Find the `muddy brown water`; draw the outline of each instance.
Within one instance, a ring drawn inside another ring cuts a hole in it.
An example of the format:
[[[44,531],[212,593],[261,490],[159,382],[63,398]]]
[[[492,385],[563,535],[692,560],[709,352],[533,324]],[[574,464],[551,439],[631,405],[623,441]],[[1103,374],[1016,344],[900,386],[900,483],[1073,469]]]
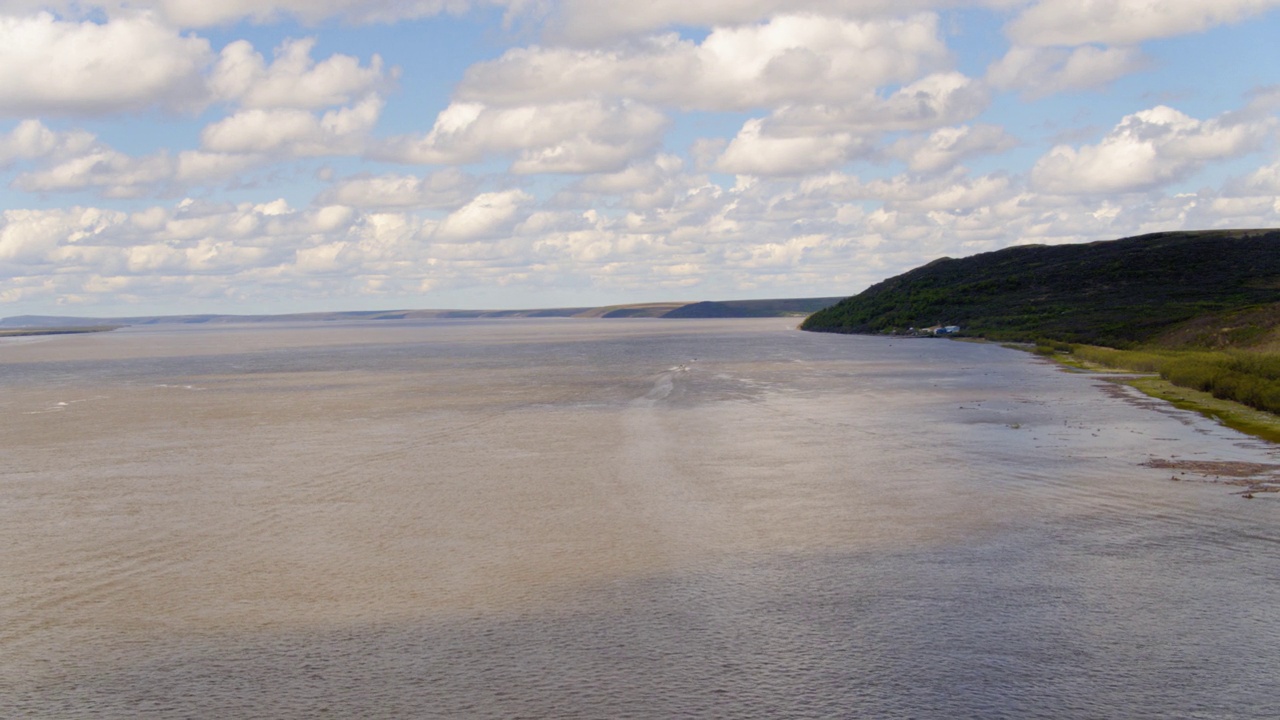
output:
[[[0,341],[0,718],[446,718],[886,717],[919,718],[1280,718],[1280,523],[1280,495],[1244,500],[1210,478],[1170,483],[1170,462],[1277,464],[1277,450],[1193,415],[1102,391],[1101,382],[993,345],[803,334],[788,320],[543,320],[129,328],[105,334]]]

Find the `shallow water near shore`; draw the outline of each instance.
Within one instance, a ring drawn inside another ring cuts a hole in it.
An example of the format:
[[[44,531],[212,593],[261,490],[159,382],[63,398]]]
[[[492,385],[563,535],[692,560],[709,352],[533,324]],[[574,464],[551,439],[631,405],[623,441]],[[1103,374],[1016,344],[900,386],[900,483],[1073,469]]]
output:
[[[1277,448],[1088,376],[1067,373],[1025,354],[991,345],[797,333],[794,320],[573,320],[552,319],[134,328],[0,345],[0,717],[112,718],[523,717],[1280,718],[1280,613],[1280,495],[1245,500],[1215,478],[1169,470],[1178,461],[1280,464]]]

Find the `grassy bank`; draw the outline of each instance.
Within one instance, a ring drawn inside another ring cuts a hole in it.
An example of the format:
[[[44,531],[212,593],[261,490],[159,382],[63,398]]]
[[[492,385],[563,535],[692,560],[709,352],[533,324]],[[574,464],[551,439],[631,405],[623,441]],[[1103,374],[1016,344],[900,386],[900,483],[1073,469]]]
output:
[[[1072,346],[1067,354],[1084,363],[1133,372],[1154,373],[1173,385],[1206,393],[1219,400],[1233,401],[1264,412],[1280,414],[1280,354],[1239,351],[1135,350],[1121,350],[1092,346]],[[1055,354],[1062,351],[1054,348]]]
[[[1041,342],[1032,349],[1035,353],[1077,368],[1148,374],[1148,377],[1134,378],[1123,381],[1147,394],[1216,419],[1229,427],[1275,442],[1280,442],[1280,353],[1235,350],[1217,351],[1156,349],[1124,350],[1096,346]]]
[[[1121,381],[1150,396],[1167,401],[1179,408],[1196,412],[1211,418],[1230,428],[1273,442],[1280,443],[1280,416],[1254,409],[1232,401],[1215,398],[1212,394],[1178,386],[1166,380],[1153,376],[1128,379]]]

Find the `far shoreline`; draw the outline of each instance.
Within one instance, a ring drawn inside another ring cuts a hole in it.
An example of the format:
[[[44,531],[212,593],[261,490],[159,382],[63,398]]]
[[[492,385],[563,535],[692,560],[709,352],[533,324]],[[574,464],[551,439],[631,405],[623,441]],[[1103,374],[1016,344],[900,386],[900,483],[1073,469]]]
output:
[[[62,327],[43,327],[8,329],[0,329],[0,338],[56,335],[83,334],[113,331],[125,326],[121,325],[104,325],[102,326]]]

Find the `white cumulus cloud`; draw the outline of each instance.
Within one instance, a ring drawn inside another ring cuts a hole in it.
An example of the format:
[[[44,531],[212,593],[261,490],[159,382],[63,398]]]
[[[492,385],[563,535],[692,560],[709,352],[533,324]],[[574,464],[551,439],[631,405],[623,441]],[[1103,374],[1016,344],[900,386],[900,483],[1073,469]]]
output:
[[[751,175],[797,175],[830,170],[856,158],[871,157],[878,149],[875,140],[885,132],[927,130],[969,120],[984,109],[989,99],[985,87],[960,73],[949,72],[930,75],[898,89],[886,98],[870,93],[853,102],[827,105],[786,105],[768,117],[747,120],[737,135],[712,163],[719,171]]]
[[[1280,0],[1115,0],[1039,0],[1016,17],[1007,27],[1007,34],[1018,44],[1041,46],[1057,45],[1070,46],[1098,43],[1117,45],[1132,45],[1146,40],[1202,31],[1217,25],[1237,22],[1280,6]]]
[[[516,156],[511,169],[517,173],[580,173],[618,170],[633,158],[652,151],[668,121],[663,114],[647,106],[628,102],[607,103],[589,100],[554,104],[508,107],[491,107],[476,103],[454,103],[440,113],[430,132],[421,138],[401,137],[384,143],[374,154],[381,159],[410,163],[437,164],[461,164],[475,162],[490,156]]]
[[[173,167],[166,155],[159,155],[141,158],[134,158],[106,147],[100,147],[90,152],[65,160],[48,168],[20,175],[15,182],[16,187],[31,192],[41,192],[75,190],[91,187],[108,188],[107,196],[128,197],[140,194],[144,189],[173,176]]]
[[[1102,48],[1086,45],[1074,49],[1015,46],[988,68],[987,79],[995,88],[1019,90],[1026,97],[1034,99],[1065,91],[1083,90],[1102,86],[1118,78],[1144,68],[1146,63],[1139,52],[1132,48]]]
[[[621,12],[614,0],[563,0],[555,4],[550,23],[554,34],[575,43],[595,44],[629,35],[636,35],[678,26],[718,26],[751,24],[784,13],[821,15],[844,19],[866,19],[962,6],[982,5],[999,8],[1016,6],[1025,0],[860,0],[856,3],[845,0],[700,0],[696,3],[685,0],[654,0],[633,4]]]
[[[104,22],[60,20],[48,12],[25,17],[0,16],[0,114],[17,117],[41,114],[91,114],[141,109],[157,105],[178,108],[201,103],[206,94],[203,73],[213,55],[207,40],[183,35],[151,15],[139,14]]]
[[[601,96],[627,98],[657,106],[707,110],[737,110],[776,106],[783,103],[840,102],[860,98],[886,84],[908,82],[947,63],[948,51],[938,32],[936,15],[924,14],[903,18],[849,21],[814,15],[780,15],[760,24],[714,28],[700,44],[668,34],[617,47],[590,49],[532,47],[512,49],[498,59],[471,67],[458,90],[459,100],[486,104],[513,105],[561,102]]]
[[[112,16],[121,16],[142,11],[150,12],[179,27],[196,28],[226,25],[244,20],[265,24],[295,19],[311,26],[332,17],[355,23],[383,23],[434,16],[444,13],[460,14],[474,7],[509,6],[518,11],[526,0],[399,0],[393,3],[386,0],[36,0],[5,0],[3,9],[13,13],[52,9],[66,15],[87,14],[103,11]]]
[[[381,90],[388,80],[383,70],[382,61],[378,54],[372,57],[368,66],[362,66],[357,58],[348,55],[336,54],[318,63],[310,56],[316,41],[312,38],[287,40],[276,49],[273,62],[269,65],[248,41],[237,40],[224,47],[210,76],[209,83],[215,97],[222,100],[233,101],[247,108],[286,108],[315,109],[347,104],[376,90]]]
[[[518,189],[481,194],[445,218],[436,229],[435,237],[445,240],[458,241],[494,238],[510,231],[514,226],[518,211],[533,199],[528,193]]]
[[[91,243],[98,237],[107,233],[127,217],[124,213],[96,208],[73,207],[64,209],[18,209],[5,211],[0,217],[0,263],[18,261],[38,265],[51,261],[56,250],[62,244]]]
[[[721,172],[749,175],[786,175],[803,174],[836,167],[850,161],[859,151],[867,152],[870,147],[853,134],[845,132],[790,136],[769,135],[763,119],[753,119],[747,121],[716,162],[714,167]]]
[[[450,168],[425,176],[403,175],[395,174],[349,177],[337,183],[320,196],[324,202],[364,208],[397,208],[412,209],[457,207],[471,199],[473,190],[477,182],[475,178],[455,168]]]
[[[1208,163],[1240,155],[1258,149],[1275,129],[1275,118],[1234,119],[1229,115],[1204,121],[1198,120],[1166,106],[1158,106],[1125,117],[1100,143],[1076,148],[1066,145],[1056,146],[1035,164],[1031,172],[1032,186],[1047,193],[1078,194],[1099,194],[1148,190],[1186,177]]]
[[[208,126],[201,133],[202,146],[209,151],[225,153],[256,153],[295,156],[353,155],[363,152],[370,133],[379,119],[384,103],[381,97],[375,94],[366,97],[352,106],[334,109],[318,115],[301,109],[245,109]]]
[[[0,169],[21,160],[36,166],[20,173],[10,186],[23,191],[44,193],[95,189],[104,197],[129,198],[162,192],[174,192],[193,185],[226,180],[261,163],[264,158],[254,155],[215,153],[192,150],[172,154],[166,150],[139,157],[127,155],[102,142],[93,134],[83,130],[54,131],[34,119],[21,123],[8,134],[0,135]]]
[[[1017,141],[998,126],[982,124],[970,126],[946,127],[934,131],[925,137],[908,137],[895,142],[889,149],[889,153],[904,160],[911,171],[922,173],[932,173],[949,169],[968,158],[1003,152],[1017,145]]]
[[[678,156],[666,153],[634,162],[618,172],[593,174],[582,179],[569,191],[560,195],[557,200],[570,204],[581,197],[583,206],[590,207],[599,201],[602,196],[621,196],[626,207],[643,210],[672,206],[680,196],[686,196],[697,188],[707,186],[706,176],[690,176],[684,172],[685,162]]]
[[[1273,196],[1280,202],[1280,163],[1274,163],[1254,170],[1242,177],[1233,179],[1228,186],[1233,194],[1244,196]]]
[[[983,111],[989,102],[989,92],[985,85],[957,72],[944,72],[929,75],[896,90],[886,97],[870,94],[844,104],[794,105],[784,106],[770,116],[769,125],[774,135],[823,133],[835,130],[864,133],[928,130],[969,120]]]
[[[21,122],[11,131],[0,135],[0,168],[5,168],[20,160],[30,160],[71,156],[80,154],[93,148],[96,143],[95,135],[82,130],[75,130],[64,132],[52,130],[38,120],[29,119]]]

